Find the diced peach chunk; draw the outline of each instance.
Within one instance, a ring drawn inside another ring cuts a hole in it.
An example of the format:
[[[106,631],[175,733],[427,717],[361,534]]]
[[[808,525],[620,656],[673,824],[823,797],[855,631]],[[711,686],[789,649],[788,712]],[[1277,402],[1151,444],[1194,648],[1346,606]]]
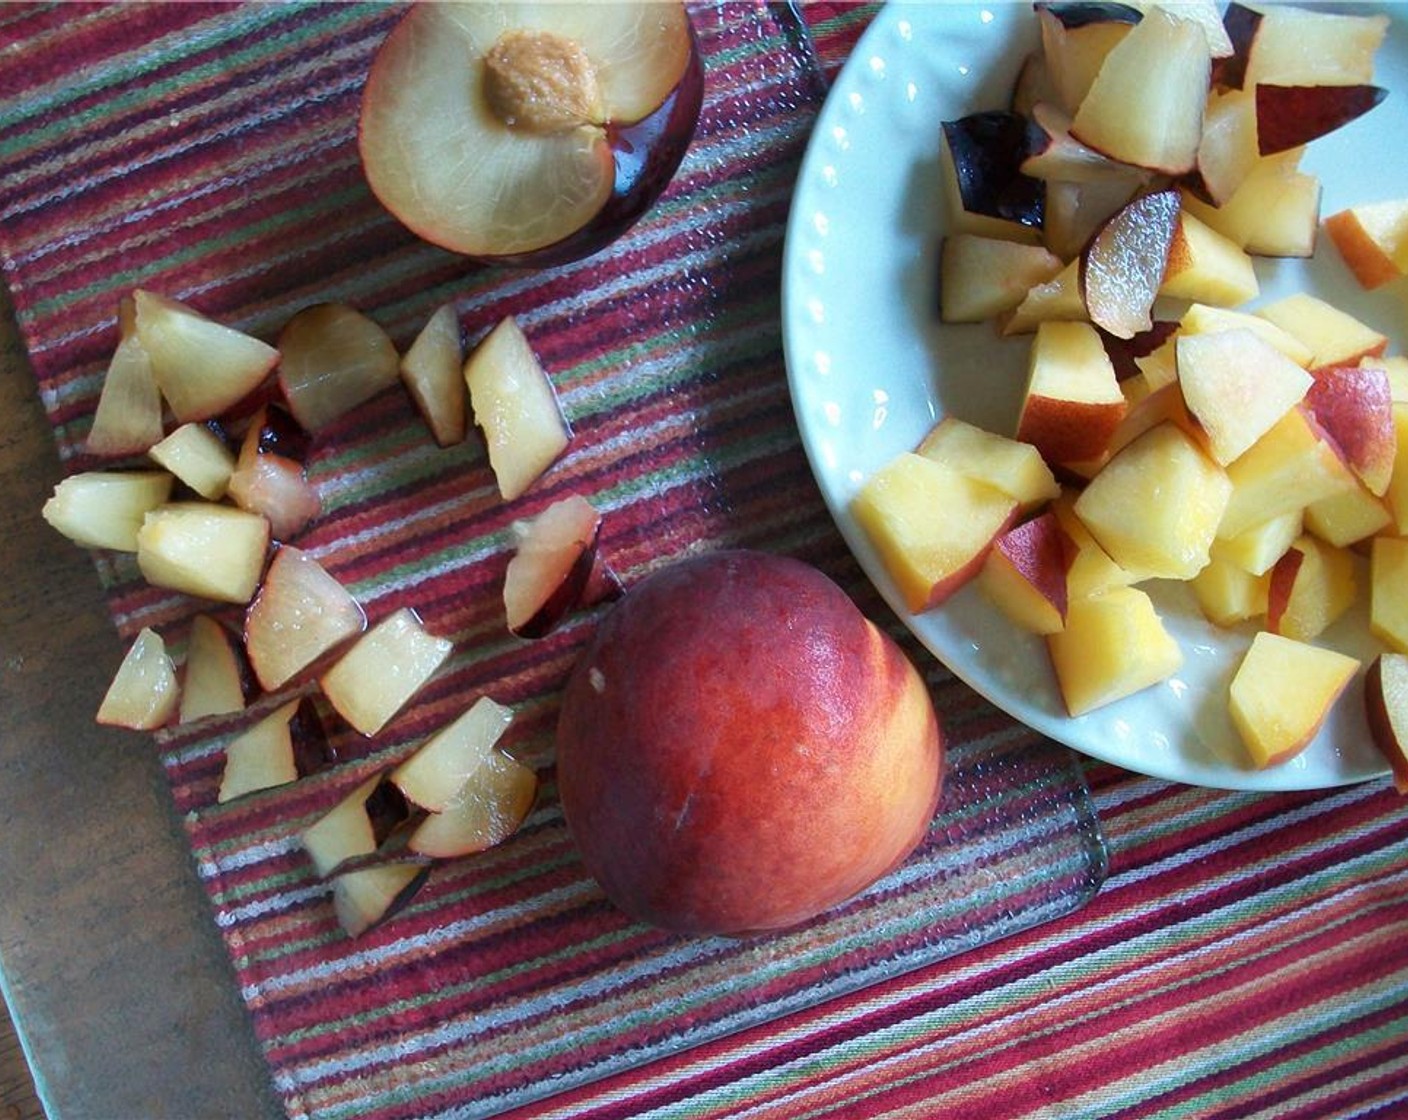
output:
[[[1045,639],[1068,713],[1075,717],[1145,689],[1172,676],[1184,663],[1180,646],[1166,630],[1148,595],[1136,587],[1123,587],[1069,603],[1065,629]]]
[[[1357,660],[1336,651],[1263,631],[1256,634],[1230,685],[1230,714],[1254,767],[1262,769],[1291,759],[1311,742],[1335,701],[1360,667]]]
[[[910,611],[919,612],[942,603],[979,570],[994,540],[1010,523],[1017,509],[1015,500],[989,484],[971,478],[943,464],[912,452],[903,452],[869,478],[851,502],[852,514],[875,548]]]

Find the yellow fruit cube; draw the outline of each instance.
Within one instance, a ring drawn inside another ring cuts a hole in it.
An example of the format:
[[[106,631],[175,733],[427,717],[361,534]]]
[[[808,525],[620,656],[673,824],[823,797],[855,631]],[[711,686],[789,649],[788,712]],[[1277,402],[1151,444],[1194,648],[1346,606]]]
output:
[[[1075,513],[1117,564],[1141,578],[1191,579],[1208,561],[1209,550],[1232,490],[1227,476],[1178,425],[1166,422],[1153,428],[1124,448],[1097,474],[1075,502]]]
[[[1263,631],[1256,634],[1231,683],[1229,692],[1231,717],[1253,765],[1262,769],[1291,759],[1311,742],[1332,706],[1359,668],[1359,661],[1338,652]]]
[[[1075,717],[1140,691],[1172,676],[1183,664],[1183,652],[1164,626],[1147,594],[1137,588],[1123,587],[1069,603],[1065,629],[1046,638],[1048,649],[1068,714]]]
[[[1304,509],[1308,504],[1359,485],[1349,467],[1301,407],[1297,405],[1282,418],[1226,470],[1233,487],[1217,536],[1230,538],[1269,519]]]
[[[1408,539],[1381,537],[1373,540],[1370,562],[1370,628],[1372,633],[1398,652],[1408,654]]]
[[[983,429],[954,417],[945,417],[926,436],[917,449],[918,454],[944,464],[974,479],[988,483],[1015,499],[1024,512],[1055,498],[1061,490],[1050,469],[1034,446]]]
[[[1313,640],[1351,607],[1358,595],[1355,558],[1348,552],[1325,543],[1310,535],[1301,535],[1271,570],[1267,606],[1267,628],[1275,633],[1302,641]]]
[[[903,452],[870,477],[852,500],[851,513],[868,537],[911,611],[918,612],[937,605],[978,572],[992,543],[1010,522],[1017,508],[1015,500],[989,484],[971,478],[946,465],[911,452]]]
[[[1217,626],[1230,627],[1237,623],[1262,616],[1267,609],[1269,581],[1269,575],[1255,575],[1227,560],[1214,557],[1189,583],[1205,617]]]

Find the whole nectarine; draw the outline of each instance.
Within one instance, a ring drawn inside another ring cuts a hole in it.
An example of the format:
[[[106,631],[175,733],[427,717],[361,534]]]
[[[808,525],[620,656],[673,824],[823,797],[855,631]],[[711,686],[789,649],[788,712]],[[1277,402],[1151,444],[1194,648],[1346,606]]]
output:
[[[836,584],[805,562],[738,549],[705,554],[661,568],[631,588],[604,619],[568,681],[557,730],[557,777],[564,814],[587,868],[618,907],[639,920],[685,933],[742,935],[794,926],[855,895],[902,862],[926,834],[939,799],[944,755],[940,727],[923,679],[895,643],[869,620]]]

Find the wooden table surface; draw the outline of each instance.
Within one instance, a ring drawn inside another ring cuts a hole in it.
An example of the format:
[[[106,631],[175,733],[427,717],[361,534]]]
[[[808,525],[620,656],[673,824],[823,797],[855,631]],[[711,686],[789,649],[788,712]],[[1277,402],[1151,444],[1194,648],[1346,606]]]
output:
[[[43,1120],[44,1112],[37,1095],[33,1081],[9,1016],[5,1013],[0,1021],[0,1120]]]

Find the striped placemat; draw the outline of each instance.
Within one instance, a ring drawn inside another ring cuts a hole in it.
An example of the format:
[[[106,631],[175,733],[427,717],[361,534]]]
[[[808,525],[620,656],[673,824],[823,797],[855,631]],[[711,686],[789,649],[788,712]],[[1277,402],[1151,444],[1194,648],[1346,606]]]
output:
[[[781,361],[778,288],[784,223],[798,162],[825,89],[823,67],[836,64],[873,9],[813,7],[814,46],[793,9],[732,2],[692,9],[706,60],[706,107],[694,145],[667,195],[628,236],[600,257],[539,273],[475,267],[407,236],[368,195],[357,164],[354,119],[368,61],[400,12],[381,5],[40,5],[0,8],[0,237],[6,274],[59,450],[71,471],[95,465],[81,450],[115,332],[116,298],[137,284],[167,293],[267,339],[301,305],[335,298],[368,311],[405,347],[435,306],[452,300],[473,337],[514,313],[554,381],[576,436],[564,458],[520,501],[501,502],[479,446],[437,448],[403,391],[386,392],[320,434],[309,467],[324,513],[297,541],[355,593],[372,621],[409,606],[456,651],[417,702],[372,741],[330,722],[342,764],[297,786],[216,807],[224,743],[284,697],[262,698],[245,716],[162,732],[154,738],[273,1078],[291,1116],[348,1117],[491,1114],[748,1031],[1072,911],[1091,896],[1104,872],[1104,850],[1082,774],[1071,755],[1012,723],[924,659],[951,737],[951,770],[944,810],[916,858],[859,900],[799,932],[745,942],[673,938],[627,922],[605,903],[578,863],[555,803],[550,756],[559,685],[598,615],[584,612],[548,639],[530,644],[506,633],[500,591],[514,522],[568,493],[586,493],[606,514],[602,546],[627,582],[687,552],[738,545],[798,555],[833,575],[878,617],[887,617],[832,528],[801,453]],[[545,790],[521,834],[486,856],[440,866],[403,914],[354,942],[343,937],[295,834],[363,777],[395,760],[485,692],[518,711],[509,749],[541,771]],[[181,653],[186,621],[201,604],[145,586],[129,556],[96,557],[118,630],[158,627]]]

